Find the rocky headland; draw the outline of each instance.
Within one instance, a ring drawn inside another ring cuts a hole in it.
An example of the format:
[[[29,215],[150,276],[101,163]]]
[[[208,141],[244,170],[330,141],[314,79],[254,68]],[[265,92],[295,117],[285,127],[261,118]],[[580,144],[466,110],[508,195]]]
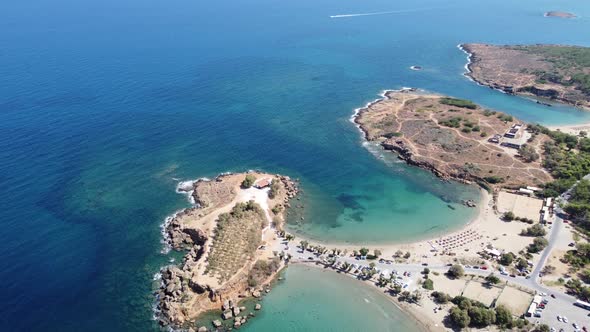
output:
[[[500,45],[478,44],[463,44],[459,47],[469,55],[468,71],[466,75],[478,83],[511,94],[531,96],[538,98],[539,102],[552,101],[563,103],[590,110],[590,48],[575,46],[551,45]]]
[[[551,175],[541,167],[542,143],[549,139],[545,134],[533,135],[526,130],[526,125],[509,115],[485,109],[469,101],[437,95],[416,92],[407,90],[386,92],[383,99],[370,104],[359,111],[355,119],[367,140],[378,142],[384,149],[396,152],[398,156],[409,164],[429,170],[439,177],[468,183],[475,182],[489,186],[516,187],[530,185],[541,185],[552,180]],[[515,133],[513,138],[505,137],[512,129]]]
[[[271,249],[283,227],[286,210],[289,206],[289,200],[298,194],[296,182],[285,176],[251,172],[247,173],[222,175],[213,180],[198,180],[180,189],[193,197],[195,206],[177,213],[167,220],[164,229],[166,242],[175,250],[184,250],[186,253],[180,266],[167,266],[161,270],[161,284],[157,294],[157,311],[160,324],[172,327],[195,328],[193,323],[202,313],[212,310],[218,310],[222,312],[218,320],[211,322],[211,326],[200,326],[199,331],[230,326],[239,327],[254,314],[243,312],[245,308],[238,306],[241,300],[250,297],[259,298],[286,262],[284,257],[276,257]],[[259,303],[255,309],[260,309]]]

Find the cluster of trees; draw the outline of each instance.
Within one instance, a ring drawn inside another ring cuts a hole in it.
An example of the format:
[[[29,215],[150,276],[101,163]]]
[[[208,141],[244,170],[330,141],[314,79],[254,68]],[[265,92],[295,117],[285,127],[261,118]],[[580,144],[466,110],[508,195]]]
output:
[[[411,257],[411,253],[409,251],[405,253],[400,250],[398,250],[394,255],[395,258],[400,258],[409,259]]]
[[[443,120],[440,120],[439,123],[441,125],[453,128],[459,128],[461,125],[462,117],[451,117],[451,118]]]
[[[492,273],[485,278],[485,279],[487,283],[492,284],[496,284],[500,283],[500,278],[495,275]]]
[[[500,113],[497,117],[501,120],[505,122],[511,122],[513,121],[513,117],[511,115]]]
[[[540,224],[536,224],[526,229],[521,231],[520,235],[524,236],[537,237],[541,237],[546,235],[546,231],[542,225]]]
[[[556,179],[555,181],[545,186],[544,195],[547,197],[556,196],[562,193],[572,186],[575,182],[590,172],[590,138],[576,136],[558,131],[552,131],[545,127],[540,125],[529,125],[527,129],[535,135],[541,133],[549,136],[553,139],[544,143],[544,154],[543,167],[549,170]]]
[[[484,328],[490,325],[494,324],[504,328],[510,329],[514,327],[522,327],[528,323],[525,319],[514,320],[513,316],[509,309],[501,305],[493,309],[487,308],[483,303],[466,298],[461,296],[457,296],[451,300],[456,306],[450,309],[448,319],[451,324],[456,327],[463,328],[467,327]],[[437,299],[445,299],[445,297],[437,293]]]
[[[256,178],[254,175],[248,174],[242,182],[241,185],[241,187],[245,189],[249,188],[255,183],[256,179]]]
[[[447,272],[447,276],[454,279],[462,277],[465,273],[463,268],[461,265],[455,264],[456,265],[452,265]]]
[[[273,199],[279,194],[280,190],[281,187],[279,182],[277,179],[273,179],[272,183],[271,181],[270,189],[268,193],[269,198],[272,199]]]
[[[477,125],[469,121],[464,121],[462,131],[466,133],[472,132],[478,132],[482,129]]]
[[[548,245],[548,240],[543,237],[535,237],[535,238],[532,243],[527,246],[527,251],[530,253],[537,253],[541,251]]]
[[[516,217],[512,211],[507,211],[509,212],[505,212],[502,216],[502,220],[507,221],[511,221],[515,220]]]
[[[522,218],[515,215],[512,211],[508,211],[503,214],[501,218],[505,221],[513,221],[513,220],[525,222],[531,224],[535,223],[534,222],[534,220],[527,218]]]
[[[429,290],[433,290],[434,288],[433,280],[429,278],[430,269],[428,268],[424,268],[424,269],[421,273],[423,274],[424,280],[422,284],[422,287],[425,289]]]
[[[367,248],[363,247],[357,251],[355,250],[353,251],[353,255],[356,256],[366,257],[368,259],[377,259],[380,255],[381,257],[382,253],[379,249],[375,249],[373,252],[373,254],[370,254],[370,250]]]
[[[510,266],[516,257],[512,252],[507,252],[509,253],[504,253],[500,256],[499,261],[499,263],[505,266]]]
[[[495,176],[490,176],[484,177],[484,180],[489,183],[491,184],[495,184],[504,182],[504,178],[503,177],[494,175]]]
[[[572,266],[576,270],[583,268],[590,263],[590,243],[582,243],[580,242],[576,244],[576,249],[568,251],[564,257],[564,261]]]
[[[452,297],[444,292],[435,291],[431,293],[431,297],[432,296],[434,301],[439,304],[443,304],[447,303],[452,300]]]
[[[538,160],[540,156],[539,155],[534,148],[526,144],[523,144],[519,150],[519,154],[525,162],[532,162]]]
[[[568,251],[564,257],[563,260],[571,266],[572,270],[580,272],[578,274],[581,280],[574,278],[571,279],[566,282],[565,286],[571,294],[585,301],[590,301],[590,287],[586,286],[590,283],[590,269],[585,267],[590,263],[590,243],[579,243],[576,244],[576,249]]]
[[[280,266],[280,260],[277,256],[269,260],[257,260],[249,273],[247,281],[250,287],[255,287],[259,285],[259,283],[265,280],[278,270]]]
[[[442,104],[447,105],[464,108],[472,109],[476,109],[477,105],[471,101],[469,100],[455,98],[445,97],[441,98],[439,102]]]
[[[589,287],[585,285],[578,279],[572,278],[566,282],[565,287],[567,288],[568,292],[569,293],[585,301],[590,301],[590,287]]]
[[[399,292],[398,300],[413,303],[419,303],[422,297],[422,294],[417,290],[413,291],[415,292],[404,291],[400,293]]]
[[[571,193],[571,198],[570,196],[569,202],[564,209],[569,214],[572,221],[584,231],[590,231],[590,181],[586,180],[581,180],[574,188]]]
[[[542,81],[549,81],[565,85],[573,85],[578,89],[585,93],[590,93],[590,75],[584,72],[584,68],[590,67],[590,51],[586,48],[570,46],[527,46],[526,51],[543,57],[554,64],[555,68],[552,72],[540,71],[535,71],[534,74]],[[569,79],[564,78],[569,77]]]
[[[569,189],[579,180],[581,180],[574,189],[568,204],[563,209],[570,214],[573,222],[583,231],[590,233],[590,182],[586,180],[582,180],[583,176],[590,174],[590,138],[587,138],[585,133],[580,137],[557,131],[552,131],[547,128],[540,125],[529,125],[527,129],[535,134],[542,133],[548,135],[553,140],[544,143],[544,154],[543,167],[549,170],[556,180],[546,185],[543,192],[544,196],[549,197],[555,197]]]

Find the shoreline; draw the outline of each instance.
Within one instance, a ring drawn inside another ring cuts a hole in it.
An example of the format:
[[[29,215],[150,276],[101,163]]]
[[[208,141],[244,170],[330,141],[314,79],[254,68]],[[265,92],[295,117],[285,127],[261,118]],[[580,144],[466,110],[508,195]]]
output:
[[[377,286],[372,282],[368,280],[361,280],[348,273],[344,273],[340,271],[335,270],[329,266],[316,262],[297,261],[289,264],[290,265],[299,265],[306,266],[322,270],[326,270],[332,273],[339,274],[368,286],[379,293],[381,297],[385,298],[404,314],[414,321],[419,329],[424,332],[432,331],[431,327],[437,323],[429,318],[418,310],[398,301],[393,297],[387,294],[383,291],[384,289]]]
[[[471,43],[461,43],[456,46],[467,55],[467,62],[464,67],[465,69],[463,76],[467,77],[470,81],[474,82],[478,85],[490,88],[490,89],[495,90],[507,95],[517,96],[526,99],[526,97],[531,97],[530,101],[539,104],[544,104],[548,106],[552,106],[551,103],[569,106],[584,111],[590,111],[590,106],[584,105],[579,105],[575,102],[566,99],[560,98],[553,99],[544,97],[544,96],[522,90],[514,89],[510,86],[503,86],[497,83],[485,83],[477,79],[473,74],[471,67],[474,63],[473,59],[475,55],[474,51],[469,50],[469,47],[465,46]]]
[[[297,241],[301,240],[305,240],[309,242],[313,245],[320,245],[330,247],[336,247],[339,249],[352,251],[360,248],[365,247],[371,250],[377,249],[382,251],[383,256],[392,256],[397,250],[408,251],[412,251],[416,253],[421,252],[420,247],[424,248],[431,249],[431,242],[441,238],[455,235],[465,231],[470,228],[480,225],[490,218],[488,215],[491,211],[495,216],[494,210],[488,210],[495,205],[493,195],[481,188],[479,188],[480,195],[476,214],[465,223],[455,228],[440,232],[440,233],[429,235],[421,239],[404,242],[393,241],[386,243],[359,243],[355,244],[336,242],[322,241],[307,237],[298,233],[294,233]]]
[[[472,57],[473,59],[474,54],[466,49],[463,44],[458,44],[457,46],[460,50],[466,54],[467,54],[467,62],[464,67],[465,71],[462,75],[470,80],[480,86],[489,88],[507,95],[511,95],[508,92],[501,89],[490,86],[483,83],[474,78],[472,75],[471,65],[473,64]]]
[[[546,126],[551,130],[557,130],[566,133],[575,135],[579,135],[580,131],[585,131],[590,134],[590,122],[583,122],[585,123],[566,125],[562,125]]]

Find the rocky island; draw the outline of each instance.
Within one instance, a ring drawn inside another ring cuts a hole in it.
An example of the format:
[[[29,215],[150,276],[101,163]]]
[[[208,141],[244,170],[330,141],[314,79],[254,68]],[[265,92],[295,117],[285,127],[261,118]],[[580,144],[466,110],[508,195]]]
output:
[[[590,48],[575,46],[549,45],[512,45],[464,44],[459,47],[469,54],[468,73],[465,74],[478,83],[511,94],[526,95],[568,104],[585,109],[590,109]]]
[[[167,220],[164,229],[166,240],[173,249],[186,251],[182,264],[178,266],[173,265],[163,268],[160,288],[157,292],[157,308],[160,324],[175,327],[186,327],[203,313],[212,310],[222,310],[222,317],[212,323],[219,328],[224,320],[230,322],[230,326],[238,327],[246,322],[249,316],[239,305],[239,301],[248,297],[259,297],[285,263],[282,257],[276,257],[271,249],[282,227],[289,202],[298,192],[295,182],[285,176],[251,172],[247,173],[222,175],[213,180],[199,180],[182,186],[179,190],[187,192],[195,202],[195,206],[182,211]],[[261,309],[258,304],[255,309]]]
[[[568,18],[576,18],[577,16],[575,14],[567,12],[561,11],[549,11],[544,14],[545,17],[549,17]]]
[[[364,133],[367,140],[378,142],[385,149],[398,153],[399,157],[408,163],[431,171],[438,176],[445,179],[452,179],[464,182],[476,182],[489,186],[500,184],[504,187],[515,187],[532,184],[541,185],[552,180],[552,176],[541,166],[542,145],[550,138],[543,134],[533,134],[526,130],[525,124],[508,115],[494,111],[486,110],[470,101],[413,91],[386,91],[383,99],[375,102],[360,110],[354,120]]]

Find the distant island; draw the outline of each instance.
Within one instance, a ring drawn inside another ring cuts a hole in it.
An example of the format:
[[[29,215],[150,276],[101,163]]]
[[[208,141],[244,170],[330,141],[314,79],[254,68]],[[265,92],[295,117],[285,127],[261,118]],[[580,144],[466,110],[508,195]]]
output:
[[[575,14],[567,12],[559,11],[549,11],[544,14],[545,17],[549,17],[568,18],[573,18],[577,17]]]
[[[216,328],[240,327],[252,316],[254,310],[260,310],[261,306],[257,303],[255,307],[247,308],[240,304],[241,299],[251,297],[260,298],[280,269],[285,266],[286,257],[277,257],[272,253],[278,242],[277,234],[282,228],[285,210],[289,205],[289,199],[295,196],[298,190],[294,182],[288,177],[263,173],[251,172],[247,173],[219,175],[215,180],[202,180],[186,183],[179,187],[179,191],[188,193],[196,206],[177,213],[168,219],[164,227],[165,240],[173,249],[186,251],[183,262],[180,266],[171,265],[161,270],[161,285],[157,292],[159,321],[163,326],[182,327],[193,322],[207,311],[220,310],[219,319],[212,322]],[[233,325],[226,326],[225,321],[231,318]]]
[[[477,182],[487,186],[493,186],[497,184],[508,187],[515,187],[533,184],[541,185],[552,180],[551,175],[541,166],[542,145],[550,138],[544,134],[534,135],[525,129],[525,125],[509,115],[484,109],[470,101],[407,90],[386,92],[383,99],[367,106],[359,111],[355,121],[364,133],[367,140],[379,142],[385,149],[395,151],[400,158],[411,164],[431,171],[441,178],[458,180],[464,182]]]
[[[500,45],[478,44],[464,44],[459,47],[469,54],[468,73],[465,74],[480,84],[512,94],[534,96],[543,100],[559,102],[590,110],[590,48],[575,46],[549,45]]]

